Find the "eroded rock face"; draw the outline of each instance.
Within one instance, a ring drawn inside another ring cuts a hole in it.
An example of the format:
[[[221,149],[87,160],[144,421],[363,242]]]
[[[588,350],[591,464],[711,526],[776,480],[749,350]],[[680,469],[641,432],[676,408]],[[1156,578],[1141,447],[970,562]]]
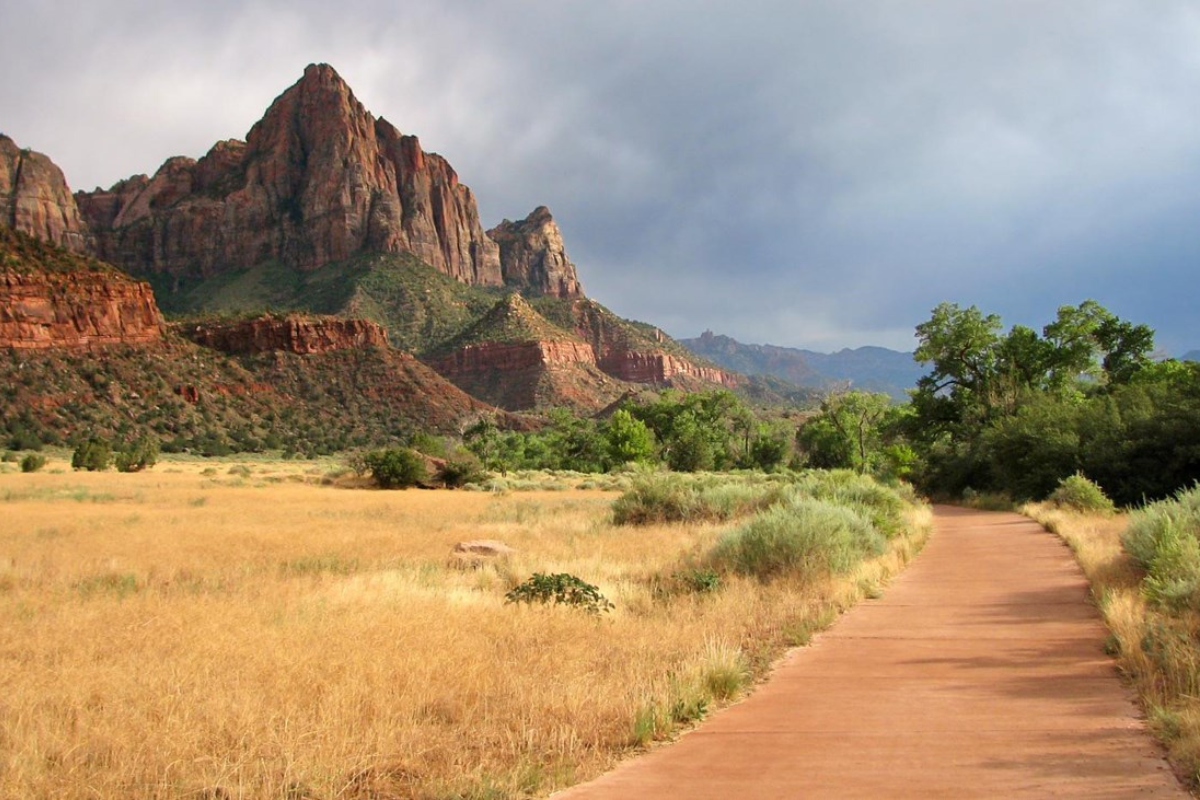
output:
[[[56,273],[46,272],[17,273],[3,271],[0,275],[0,346],[21,349],[68,348],[85,348],[116,344],[143,344],[157,341],[163,336],[164,324],[149,284],[131,280],[115,273],[91,272]]]
[[[410,252],[448,275],[471,284],[501,285],[499,248],[482,230],[474,197],[443,157],[424,152],[415,136],[405,136],[384,119],[371,116],[330,66],[310,65],[301,80],[279,96],[243,141],[218,142],[202,159],[170,158],[151,179],[138,175],[105,191],[77,194],[80,209],[95,233],[98,256],[137,273],[164,272],[179,276],[207,276],[276,259],[298,268],[312,268],[365,251]]]
[[[87,245],[87,230],[61,170],[46,156],[40,153],[19,148],[11,138],[0,134],[0,223],[14,229],[62,247],[73,252],[83,252]]]
[[[467,346],[431,362],[431,366],[441,374],[453,378],[465,375],[498,372],[510,372],[536,367],[562,366],[572,364],[585,364],[594,366],[596,362],[592,348],[585,343],[570,341],[532,341],[519,343],[486,342]]]
[[[735,376],[720,369],[701,366],[665,352],[630,350],[609,348],[598,362],[598,366],[605,372],[627,382],[667,385],[681,376],[719,385],[730,389],[738,385]]]
[[[266,316],[230,323],[190,323],[181,327],[182,333],[196,343],[232,354],[249,354],[280,351],[302,354],[311,354],[368,347],[388,348],[386,333],[381,326],[365,320],[289,315],[285,317]]]
[[[579,281],[575,265],[568,259],[560,230],[546,206],[540,206],[526,218],[517,222],[504,221],[487,233],[499,245],[502,270],[506,284],[530,288],[539,293],[564,298],[583,296],[583,288]]]

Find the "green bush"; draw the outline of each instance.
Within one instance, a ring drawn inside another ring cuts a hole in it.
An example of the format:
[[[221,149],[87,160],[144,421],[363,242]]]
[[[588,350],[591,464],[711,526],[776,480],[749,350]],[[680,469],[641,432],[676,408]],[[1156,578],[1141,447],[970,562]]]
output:
[[[614,523],[621,525],[644,525],[660,523],[706,521],[725,521],[761,510],[780,500],[783,494],[783,486],[775,483],[740,481],[729,476],[699,476],[669,475],[652,477],[636,481],[613,505]]]
[[[807,472],[797,483],[797,491],[818,500],[825,500],[854,509],[863,515],[881,532],[889,538],[901,532],[904,526],[905,501],[897,491],[882,484],[870,477],[848,470]]]
[[[710,562],[717,568],[765,580],[790,575],[806,578],[846,572],[865,557],[883,552],[887,538],[860,512],[827,500],[798,497],[791,501],[769,509],[720,539],[710,554]]]
[[[1115,506],[1099,486],[1079,472],[1060,481],[1058,486],[1048,499],[1059,507],[1086,513],[1095,513],[1109,515],[1115,513]]]
[[[611,610],[615,606],[602,595],[597,587],[567,573],[550,574],[534,573],[532,577],[509,592],[505,595],[506,603],[551,603],[565,605],[580,609],[588,613],[597,614]]]
[[[406,488],[418,485],[427,480],[428,474],[424,460],[413,450],[406,448],[393,448],[369,453],[364,457],[364,461],[374,481],[380,488],[387,489]]]
[[[35,472],[41,469],[46,465],[47,461],[45,456],[35,453],[29,453],[22,458],[19,465],[22,472],[27,473]]]
[[[112,459],[112,450],[108,442],[92,436],[77,446],[72,456],[71,465],[73,469],[91,471],[103,471],[110,466]]]
[[[448,488],[460,488],[469,484],[476,484],[484,482],[488,478],[488,474],[483,470],[477,459],[473,457],[451,459],[436,473],[436,479]]]
[[[160,449],[160,443],[157,437],[147,435],[140,437],[115,454],[114,461],[117,470],[124,473],[140,471],[156,464]]]
[[[1142,588],[1148,599],[1159,605],[1200,607],[1200,487],[1193,487],[1171,499],[1160,501],[1132,513],[1128,527],[1121,537],[1125,549],[1146,572]]]

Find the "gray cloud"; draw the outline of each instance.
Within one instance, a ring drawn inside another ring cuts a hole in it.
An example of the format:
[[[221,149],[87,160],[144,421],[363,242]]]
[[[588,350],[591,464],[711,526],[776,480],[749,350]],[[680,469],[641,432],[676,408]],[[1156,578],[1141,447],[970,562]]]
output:
[[[677,336],[712,328],[747,341],[828,348],[866,344],[910,345],[912,328],[942,299],[981,306],[1012,323],[1043,325],[1060,305],[1094,297],[1123,316],[1156,327],[1162,343],[1177,351],[1200,346],[1200,323],[1188,305],[1197,288],[1200,152],[1200,9],[1185,0],[1159,0],[1152,14],[1135,1],[1079,0],[964,3],[953,0],[875,0],[812,2],[661,0],[478,2],[218,2],[184,8],[146,2],[100,0],[81,9],[64,2],[13,5],[0,36],[2,130],[60,162],[73,186],[88,187],[154,169],[170,154],[201,155],[217,138],[240,137],[312,60],[333,63],[368,107],[448,157],[479,197],[486,222],[520,216],[542,202],[554,210],[589,292],[622,314],[655,322]]]

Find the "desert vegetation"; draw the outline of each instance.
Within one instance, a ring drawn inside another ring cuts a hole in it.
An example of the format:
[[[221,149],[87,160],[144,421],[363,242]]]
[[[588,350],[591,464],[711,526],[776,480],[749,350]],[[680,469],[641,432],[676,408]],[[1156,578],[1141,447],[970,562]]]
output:
[[[0,795],[18,797],[373,797],[480,798],[536,796],[596,774],[631,749],[665,738],[750,688],[784,647],[804,642],[858,597],[875,592],[918,548],[924,534],[921,508],[853,473],[692,477],[633,471],[611,485],[679,481],[680,487],[659,487],[666,497],[704,487],[758,500],[720,501],[724,511],[675,519],[676,511],[618,520],[614,492],[575,488],[590,479],[560,473],[556,491],[351,491],[338,486],[363,483],[336,462],[165,460],[142,472],[74,471],[53,452],[39,472],[4,471],[0,478],[6,524],[0,534],[0,608],[5,628],[0,663]],[[515,551],[469,569],[449,558],[456,542],[500,539]],[[816,508],[846,525],[813,527],[796,542],[780,542],[774,516],[800,519]]]
[[[1163,741],[1177,770],[1193,789],[1200,787],[1200,630],[1200,488],[1194,487],[1126,514],[1114,514],[1104,495],[1097,497],[1095,485],[1080,492],[1065,481],[1049,502],[1025,506],[1025,511],[1061,536],[1074,550],[1092,585],[1092,592],[1111,632],[1107,648],[1137,690],[1153,731]]]

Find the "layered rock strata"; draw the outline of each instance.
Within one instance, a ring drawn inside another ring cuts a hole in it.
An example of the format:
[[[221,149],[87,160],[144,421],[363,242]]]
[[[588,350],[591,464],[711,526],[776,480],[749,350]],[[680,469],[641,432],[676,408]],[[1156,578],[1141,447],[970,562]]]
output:
[[[162,337],[164,325],[149,284],[131,280],[115,273],[97,272],[22,272],[0,271],[0,347],[21,349],[82,348],[119,344],[144,344],[157,341]]]
[[[189,323],[180,327],[183,334],[198,344],[232,354],[250,354],[279,351],[301,354],[312,354],[369,347],[388,348],[386,332],[381,326],[367,320],[289,315],[284,317],[266,316],[230,323]]]

